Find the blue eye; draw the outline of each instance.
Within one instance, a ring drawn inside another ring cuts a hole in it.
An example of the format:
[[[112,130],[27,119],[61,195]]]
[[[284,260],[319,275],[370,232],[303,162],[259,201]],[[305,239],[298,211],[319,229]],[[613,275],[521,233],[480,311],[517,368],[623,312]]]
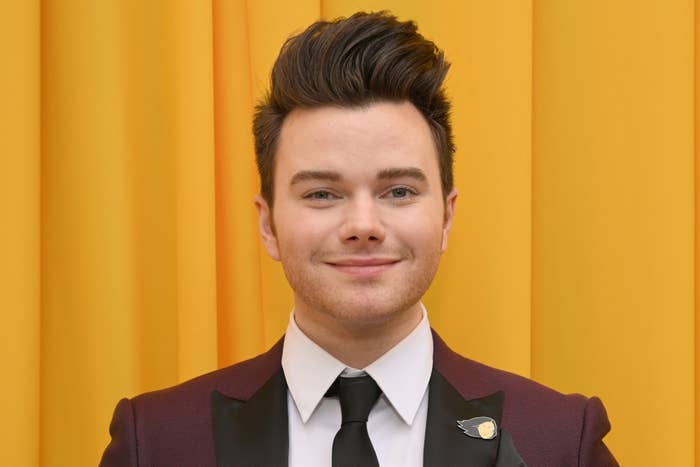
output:
[[[331,192],[324,190],[319,190],[308,194],[304,196],[304,198],[314,200],[328,200],[334,197],[334,196]]]
[[[401,199],[402,198],[406,198],[412,195],[417,194],[415,192],[406,187],[395,187],[390,190],[391,195],[395,198]]]

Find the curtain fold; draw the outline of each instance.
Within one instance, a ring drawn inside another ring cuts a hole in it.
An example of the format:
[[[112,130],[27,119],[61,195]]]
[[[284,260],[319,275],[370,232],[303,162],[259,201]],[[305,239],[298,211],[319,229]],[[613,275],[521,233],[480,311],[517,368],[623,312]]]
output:
[[[694,108],[694,140],[695,146],[694,150],[695,162],[694,172],[695,194],[694,223],[695,235],[694,274],[695,306],[694,347],[695,364],[694,368],[695,404],[694,414],[695,418],[695,435],[694,439],[695,447],[695,465],[700,467],[700,299],[700,214],[699,210],[700,204],[700,144],[700,98],[700,31],[700,5],[697,0],[694,5],[694,58],[695,62],[694,73],[694,89],[695,93]]]
[[[167,7],[172,12],[170,61],[174,111],[170,137],[174,140],[172,156],[175,162],[175,259],[178,323],[177,341],[179,380],[189,379],[216,366],[218,361],[217,338],[216,283],[215,160],[214,142],[213,41],[212,7],[205,2],[179,1]]]
[[[261,290],[258,238],[256,216],[252,201],[257,189],[255,160],[250,153],[253,142],[250,126],[254,101],[252,85],[248,11],[245,0],[236,2],[218,1],[213,3],[214,36],[214,67],[216,179],[217,263],[218,363],[222,366],[257,354],[264,339],[264,330],[260,304]],[[237,284],[234,289],[229,284]]]
[[[0,465],[35,465],[39,464],[40,330],[40,95],[40,10],[38,1],[7,3],[0,18],[0,54],[3,58],[3,71],[0,75],[0,152],[0,373],[4,375],[0,409],[7,421],[0,429],[4,445],[0,453]]]
[[[41,464],[46,465],[72,464],[83,465],[95,464],[96,448],[86,448],[104,443],[104,434],[94,428],[96,414],[105,414],[103,398],[113,396],[118,385],[129,393],[140,388],[139,374],[138,323],[135,292],[133,287],[132,228],[129,184],[131,179],[128,162],[126,101],[121,59],[123,55],[122,12],[116,3],[71,2],[42,2],[41,60],[41,204]]]
[[[0,19],[0,42],[6,67],[0,77],[0,207],[0,303],[5,447],[0,455],[0,465],[95,466],[108,440],[108,423],[117,399],[161,388],[256,355],[274,343],[285,329],[293,300],[280,265],[268,259],[259,241],[253,197],[258,191],[251,127],[254,103],[265,93],[271,65],[285,39],[318,18],[334,18],[362,10],[390,9],[402,19],[416,19],[422,33],[443,47],[452,67],[447,83],[458,147],[456,158],[457,214],[447,253],[425,303],[433,326],[455,350],[471,358],[533,378],[560,391],[602,396],[614,428],[605,440],[623,465],[698,465],[696,451],[700,441],[698,385],[697,231],[698,182],[698,7],[693,0],[601,2],[534,0],[528,2],[305,0],[292,3],[276,1],[165,1],[111,0],[103,2],[46,0],[8,3]]]

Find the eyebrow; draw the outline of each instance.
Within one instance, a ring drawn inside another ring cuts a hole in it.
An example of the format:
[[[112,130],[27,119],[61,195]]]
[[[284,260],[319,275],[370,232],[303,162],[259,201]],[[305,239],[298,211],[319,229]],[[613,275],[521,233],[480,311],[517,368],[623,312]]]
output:
[[[427,177],[421,169],[413,167],[407,167],[403,168],[389,168],[380,170],[377,175],[377,180],[383,180],[399,178],[412,178],[418,181],[423,182],[427,181]],[[290,186],[294,185],[301,182],[312,180],[336,182],[342,180],[341,174],[334,171],[322,171],[306,170],[295,173],[290,182]]]
[[[404,168],[390,168],[381,170],[377,175],[377,179],[382,180],[400,178],[412,178],[418,181],[423,182],[427,182],[427,177],[421,169],[413,167],[408,167]]]
[[[339,181],[343,178],[341,176],[338,172],[330,171],[313,171],[307,170],[298,172],[293,176],[290,182],[290,185],[294,185],[301,182],[310,180],[331,181]]]

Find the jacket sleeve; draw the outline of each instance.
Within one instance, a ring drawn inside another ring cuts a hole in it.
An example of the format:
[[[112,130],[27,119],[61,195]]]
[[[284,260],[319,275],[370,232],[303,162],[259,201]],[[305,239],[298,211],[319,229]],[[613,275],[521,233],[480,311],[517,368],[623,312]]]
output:
[[[579,455],[579,467],[614,467],[619,465],[605,444],[602,439],[610,430],[611,426],[605,409],[600,399],[596,397],[589,399],[585,408]]]
[[[109,430],[111,437],[111,441],[105,450],[99,465],[101,467],[135,467],[138,465],[137,460],[137,448],[134,413],[132,404],[129,399],[123,398],[116,406]]]

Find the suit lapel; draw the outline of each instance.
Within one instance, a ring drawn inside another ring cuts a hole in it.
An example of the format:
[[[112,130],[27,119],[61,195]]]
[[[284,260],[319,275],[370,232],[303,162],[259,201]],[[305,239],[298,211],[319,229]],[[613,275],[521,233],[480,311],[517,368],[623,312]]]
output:
[[[434,366],[429,389],[429,404],[424,453],[425,466],[469,466],[526,467],[514,444],[510,433],[502,428],[502,411],[505,395],[499,386],[489,383],[480,370],[483,366],[455,354],[433,330],[434,356]],[[456,421],[471,418],[478,416],[488,416],[494,419],[498,426],[498,436],[490,441],[468,437],[457,428]]]
[[[494,419],[500,429],[504,393],[500,391],[480,399],[465,400],[458,391],[447,382],[448,381],[434,369],[430,381],[427,419],[424,452],[424,467],[458,466],[475,467],[495,466],[498,454],[500,435],[490,440],[469,437],[457,427],[457,421],[485,415]]]
[[[287,390],[283,372],[279,369],[249,400],[244,401],[228,397],[217,391],[212,391],[212,413],[216,455],[218,467],[288,467],[288,431]]]

